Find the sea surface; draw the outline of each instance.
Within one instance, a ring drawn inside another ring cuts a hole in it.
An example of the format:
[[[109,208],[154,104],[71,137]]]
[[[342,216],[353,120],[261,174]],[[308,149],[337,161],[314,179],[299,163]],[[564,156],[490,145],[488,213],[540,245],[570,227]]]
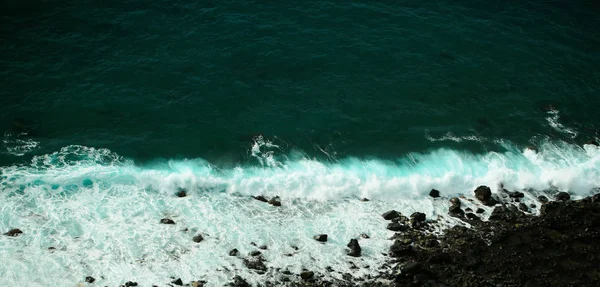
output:
[[[0,6],[0,233],[19,227],[24,233],[17,237],[0,236],[0,286],[74,286],[93,275],[96,286],[114,286],[135,280],[143,286],[163,286],[175,277],[184,281],[207,280],[207,286],[221,286],[239,274],[253,284],[282,275],[275,268],[298,272],[305,268],[322,272],[327,266],[356,275],[376,274],[392,241],[380,214],[393,208],[408,216],[417,210],[448,225],[463,224],[445,217],[451,196],[471,196],[475,187],[486,184],[500,197],[499,185],[526,193],[524,203],[540,205],[536,197],[566,190],[576,199],[590,194],[600,186],[600,149],[591,143],[600,137],[600,2],[591,0],[507,1],[224,1],[154,0],[99,1],[6,0]],[[250,242],[269,247],[262,251],[269,269],[263,276],[244,267],[241,257],[256,249]],[[347,242],[365,232],[370,238],[360,238],[364,256],[352,259],[344,254]],[[280,196],[282,207],[276,207],[250,198],[257,195]],[[330,236],[326,244],[317,243],[312,237],[323,232]],[[427,196],[432,187],[441,191],[442,199]],[[176,225],[159,225],[161,218],[172,218]],[[240,249],[240,257],[227,256],[232,248]],[[174,196],[179,189],[186,189],[187,197]],[[201,243],[191,241],[196,234],[205,236]]]

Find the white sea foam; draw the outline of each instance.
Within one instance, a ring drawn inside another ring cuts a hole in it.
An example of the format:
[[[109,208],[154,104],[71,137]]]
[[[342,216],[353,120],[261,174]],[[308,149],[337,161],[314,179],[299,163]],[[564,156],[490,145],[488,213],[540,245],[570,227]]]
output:
[[[212,286],[221,286],[239,274],[254,283],[264,276],[249,272],[239,258],[227,256],[230,249],[237,248],[244,255],[254,249],[250,242],[267,245],[269,250],[263,251],[267,266],[298,271],[305,267],[317,271],[329,266],[339,271],[355,274],[375,273],[391,243],[388,239],[393,233],[385,229],[386,223],[379,214],[394,208],[407,215],[415,211],[423,211],[430,219],[445,214],[448,208],[447,198],[460,195],[470,196],[477,185],[489,185],[496,194],[500,181],[509,190],[536,189],[526,193],[525,202],[535,202],[537,193],[550,189],[569,191],[576,198],[591,195],[591,189],[600,186],[600,150],[595,146],[587,145],[583,147],[548,142],[539,146],[539,151],[521,150],[507,145],[508,152],[478,155],[445,149],[423,154],[412,154],[396,161],[345,159],[326,164],[310,158],[277,163],[271,154],[263,165],[221,169],[201,160],[169,161],[148,166],[138,166],[105,149],[71,146],[49,155],[35,157],[30,165],[1,167],[0,231],[21,228],[25,234],[14,238],[0,235],[0,254],[4,263],[0,267],[0,286],[74,286],[88,275],[96,277],[98,286],[117,286],[131,279],[143,286],[168,284],[170,276],[180,277],[185,281],[204,279]],[[359,239],[364,252],[362,258],[351,258],[345,255],[345,246],[351,238],[357,238],[362,232],[370,235],[371,239]],[[275,207],[250,198],[258,194],[281,197],[283,206]],[[264,148],[274,149],[264,141],[251,153],[264,159]],[[330,241],[322,245],[312,239],[314,234],[327,233]],[[432,187],[440,190],[444,198],[434,200],[426,195]],[[188,197],[180,198],[173,196],[179,187],[188,189]],[[177,225],[157,224],[164,217],[173,218]],[[197,245],[191,238],[198,233],[204,234],[205,240]],[[349,261],[370,268],[350,271]],[[356,200],[363,197],[371,199],[368,203]],[[296,252],[291,258],[284,254]],[[291,246],[299,247],[297,253]]]

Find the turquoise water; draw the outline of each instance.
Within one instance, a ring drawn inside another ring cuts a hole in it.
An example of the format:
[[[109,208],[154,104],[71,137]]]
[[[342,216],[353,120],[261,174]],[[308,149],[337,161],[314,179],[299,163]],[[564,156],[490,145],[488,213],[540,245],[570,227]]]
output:
[[[18,227],[25,233],[15,238],[0,236],[0,258],[11,258],[11,264],[0,265],[0,286],[75,286],[87,276],[95,276],[98,286],[116,286],[130,280],[147,285],[169,283],[172,275],[185,281],[206,279],[210,286],[221,286],[237,274],[255,283],[280,276],[273,269],[262,275],[246,270],[240,258],[226,256],[231,248],[238,248],[244,256],[253,249],[249,242],[270,246],[264,253],[268,267],[323,270],[328,265],[343,273],[350,271],[344,249],[349,240],[367,232],[371,239],[361,239],[364,257],[350,260],[362,268],[352,274],[376,274],[392,234],[379,214],[392,208],[407,214],[420,210],[448,225],[461,224],[446,216],[449,196],[470,195],[477,185],[487,184],[497,196],[500,182],[510,190],[526,190],[525,203],[538,205],[537,196],[563,190],[577,198],[591,194],[600,184],[599,148],[584,142],[598,139],[600,72],[600,6],[594,1],[429,1],[306,1],[299,3],[268,1],[128,1],[122,3],[49,1],[36,3],[5,1],[0,4],[0,127],[3,133],[0,149],[0,233]],[[283,206],[278,208],[250,199],[249,195],[280,196]],[[324,245],[314,242],[312,235],[327,232],[331,241]],[[441,190],[443,198],[434,200],[426,196],[432,187]],[[157,224],[164,216],[176,220],[175,227]],[[190,239],[196,234],[203,234],[206,240],[196,245]],[[189,196],[177,199],[174,192],[185,187]]]

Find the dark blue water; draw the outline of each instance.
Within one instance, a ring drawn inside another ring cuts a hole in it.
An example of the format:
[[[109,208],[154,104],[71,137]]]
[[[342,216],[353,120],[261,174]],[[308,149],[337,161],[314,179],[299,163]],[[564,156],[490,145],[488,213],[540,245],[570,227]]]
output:
[[[600,92],[600,6],[597,1],[391,1],[127,1],[120,2],[92,1],[3,1],[0,7],[0,123],[5,131],[0,161],[5,164],[27,161],[32,155],[50,153],[70,144],[106,148],[126,157],[141,161],[159,158],[204,158],[214,162],[237,163],[249,161],[248,150],[256,135],[262,135],[288,152],[296,149],[311,157],[399,157],[411,151],[426,151],[442,147],[480,152],[501,149],[496,142],[505,140],[524,147],[546,138],[580,144],[598,135]],[[574,135],[552,126],[547,119],[552,108],[560,112],[560,124],[576,131]]]

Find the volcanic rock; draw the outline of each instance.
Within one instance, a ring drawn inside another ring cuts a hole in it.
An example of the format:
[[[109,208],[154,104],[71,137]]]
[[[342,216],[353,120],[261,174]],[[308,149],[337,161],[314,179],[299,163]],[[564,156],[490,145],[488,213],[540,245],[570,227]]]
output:
[[[315,234],[314,239],[320,242],[326,242],[328,238],[327,234],[322,234],[318,235],[316,235]]]
[[[429,194],[429,196],[433,197],[431,198],[436,198],[440,197],[440,192],[438,190],[434,189],[432,189]]]
[[[390,220],[401,216],[401,214],[394,210],[390,210],[392,211],[385,212],[382,216],[385,220]]]
[[[570,195],[566,192],[560,192],[555,195],[555,199],[559,201],[566,201],[570,199]]]
[[[351,239],[347,246],[350,250],[348,253],[349,256],[358,257],[360,257],[362,251],[357,239]]]
[[[175,224],[175,223],[172,219],[164,218],[160,220],[160,223],[163,224]]]
[[[17,228],[13,229],[12,229],[5,233],[4,234],[4,235],[12,237],[15,237],[21,235],[23,232],[19,229],[15,229]]]

